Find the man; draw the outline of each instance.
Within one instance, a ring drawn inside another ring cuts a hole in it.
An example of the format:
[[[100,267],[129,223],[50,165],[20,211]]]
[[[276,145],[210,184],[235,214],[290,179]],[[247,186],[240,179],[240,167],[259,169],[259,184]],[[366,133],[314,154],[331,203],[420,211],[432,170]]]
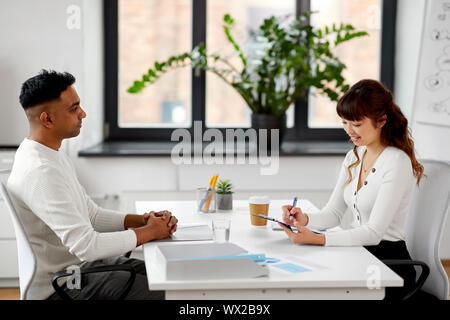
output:
[[[21,88],[20,100],[29,121],[30,133],[17,150],[12,171],[8,181],[9,191],[37,259],[37,270],[28,292],[31,299],[59,299],[51,284],[51,276],[56,272],[75,265],[89,267],[105,264],[128,264],[134,266],[137,272],[136,279],[127,299],[164,299],[164,292],[149,292],[143,261],[125,258],[121,255],[146,242],[169,237],[176,231],[177,219],[167,211],[147,213],[143,215],[124,214],[101,208],[94,203],[77,180],[75,169],[69,157],[59,150],[62,141],[79,135],[86,114],[80,104],[80,100],[73,86],[75,78],[68,73],[42,70],[40,74],[26,81]],[[80,290],[63,289],[71,296],[78,299],[115,299],[129,277],[128,272],[108,272],[83,275]]]

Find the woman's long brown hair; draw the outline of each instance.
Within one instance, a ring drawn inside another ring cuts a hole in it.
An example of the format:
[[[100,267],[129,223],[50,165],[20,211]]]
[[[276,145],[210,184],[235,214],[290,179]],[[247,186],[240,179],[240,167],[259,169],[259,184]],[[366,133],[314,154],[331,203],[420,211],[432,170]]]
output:
[[[423,167],[417,160],[415,155],[414,144],[408,126],[408,122],[398,105],[394,103],[392,93],[381,83],[375,80],[365,79],[353,85],[340,99],[337,105],[337,113],[342,118],[351,121],[359,121],[366,117],[372,120],[374,126],[386,116],[386,122],[382,128],[380,137],[381,143],[385,146],[393,146],[402,150],[410,157],[414,175],[417,179],[418,185],[423,175]],[[353,151],[358,160],[347,167],[349,177],[344,186],[350,183],[352,179],[351,168],[359,165],[360,161],[357,151],[357,147],[355,144]]]

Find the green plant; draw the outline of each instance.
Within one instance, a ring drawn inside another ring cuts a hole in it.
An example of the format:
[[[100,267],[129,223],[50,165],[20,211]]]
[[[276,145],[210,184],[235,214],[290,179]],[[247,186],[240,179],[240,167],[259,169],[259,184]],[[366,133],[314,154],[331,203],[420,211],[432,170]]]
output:
[[[258,31],[253,34],[257,49],[252,52],[246,53],[232,36],[232,30],[235,25],[234,19],[228,14],[224,15],[223,22],[223,29],[229,42],[233,46],[235,54],[231,56],[224,56],[218,53],[209,53],[202,42],[191,51],[169,57],[166,61],[155,62],[153,67],[127,90],[131,93],[137,93],[156,80],[168,70],[188,66],[214,73],[235,89],[241,96],[254,113],[282,116],[297,99],[307,99],[309,87],[316,87],[319,94],[325,94],[332,100],[337,101],[340,95],[346,92],[350,86],[346,84],[342,73],[346,66],[332,51],[332,45],[337,46],[354,38],[369,35],[363,31],[355,31],[354,27],[350,24],[319,28],[314,28],[306,22],[312,13],[306,13],[301,16],[290,21],[288,16],[282,17],[272,17],[265,19]],[[234,56],[238,56],[240,67],[237,67],[230,62]]]
[[[217,189],[216,193],[219,194],[232,194],[232,185],[229,180],[221,180],[218,182]]]

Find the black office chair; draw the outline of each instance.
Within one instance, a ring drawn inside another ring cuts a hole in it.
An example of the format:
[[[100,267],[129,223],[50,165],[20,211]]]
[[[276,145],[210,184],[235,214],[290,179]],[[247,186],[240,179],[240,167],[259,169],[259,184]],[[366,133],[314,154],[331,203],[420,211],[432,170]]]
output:
[[[386,259],[381,261],[389,267],[406,266],[416,266],[421,267],[421,272],[419,277],[416,281],[414,285],[409,292],[402,297],[401,300],[408,300],[412,298],[412,297],[419,298],[419,296],[425,296],[433,298],[434,296],[425,292],[421,290],[430,273],[430,269],[428,265],[421,261],[410,260],[392,259],[388,260]]]

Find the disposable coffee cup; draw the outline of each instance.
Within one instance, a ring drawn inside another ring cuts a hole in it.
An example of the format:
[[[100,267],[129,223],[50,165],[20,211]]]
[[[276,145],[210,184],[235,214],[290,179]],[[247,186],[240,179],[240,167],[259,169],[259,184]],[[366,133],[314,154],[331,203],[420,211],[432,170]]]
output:
[[[266,226],[268,220],[254,216],[252,215],[257,214],[268,216],[270,201],[269,197],[265,196],[252,196],[249,200],[250,216],[251,224],[255,226]]]

